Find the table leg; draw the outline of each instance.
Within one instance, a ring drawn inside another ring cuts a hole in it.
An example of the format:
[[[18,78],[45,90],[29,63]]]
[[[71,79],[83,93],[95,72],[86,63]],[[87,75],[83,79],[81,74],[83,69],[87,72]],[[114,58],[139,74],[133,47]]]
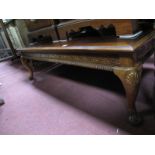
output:
[[[32,80],[33,80],[33,72],[32,61],[28,59],[26,59],[22,57],[21,56],[21,61],[24,67],[28,70],[29,74],[29,79]]]
[[[121,81],[123,85],[125,90],[128,103],[129,118],[128,118],[130,123],[133,125],[139,125],[142,121],[142,120],[141,116],[137,113],[135,105],[135,103],[138,92],[141,76],[142,68],[141,64],[140,66],[128,68],[115,68],[113,72]]]

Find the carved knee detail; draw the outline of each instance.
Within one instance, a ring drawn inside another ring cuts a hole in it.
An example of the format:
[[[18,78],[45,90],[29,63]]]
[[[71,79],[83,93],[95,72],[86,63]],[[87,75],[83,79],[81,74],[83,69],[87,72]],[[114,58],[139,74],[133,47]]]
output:
[[[118,68],[114,69],[114,73],[121,81],[124,87],[126,93],[127,101],[128,99],[128,103],[129,119],[128,117],[129,122],[133,125],[138,125],[142,122],[142,118],[137,114],[135,104],[136,99],[138,92],[141,76],[142,68],[142,66],[136,66],[138,67],[126,68],[128,69],[122,68]]]
[[[141,73],[137,70],[133,69],[135,70],[131,70],[126,73],[125,79],[127,84],[133,86],[131,85],[135,85],[139,84],[139,82],[141,75],[140,76]]]
[[[125,89],[127,98],[128,100],[128,106],[130,111],[131,109],[131,111],[135,109],[135,102],[137,95],[140,81],[141,77],[142,66],[135,66],[137,67],[127,68],[128,69],[122,68],[118,68],[114,69],[114,72],[116,76],[120,79]]]

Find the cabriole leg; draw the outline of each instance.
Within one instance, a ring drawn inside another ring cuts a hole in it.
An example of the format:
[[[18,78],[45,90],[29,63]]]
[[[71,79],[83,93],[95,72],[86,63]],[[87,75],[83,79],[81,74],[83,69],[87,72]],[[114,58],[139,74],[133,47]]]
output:
[[[133,125],[139,125],[142,121],[142,120],[141,116],[137,113],[135,105],[135,103],[138,92],[141,76],[142,68],[141,64],[140,66],[138,66],[130,68],[116,68],[114,69],[114,73],[121,81],[125,89],[127,99],[128,103],[129,118],[128,118],[130,123]]]
[[[29,79],[32,80],[33,80],[33,72],[32,61],[28,59],[26,59],[22,57],[21,56],[21,61],[24,67],[28,70],[29,74]]]

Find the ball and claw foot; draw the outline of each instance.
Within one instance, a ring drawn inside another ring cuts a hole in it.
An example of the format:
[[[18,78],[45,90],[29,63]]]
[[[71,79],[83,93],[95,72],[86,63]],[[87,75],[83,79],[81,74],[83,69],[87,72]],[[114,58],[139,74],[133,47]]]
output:
[[[138,126],[142,124],[143,120],[142,116],[141,116],[136,112],[130,112],[129,115],[128,120],[130,124],[134,126]]]
[[[0,106],[4,105],[5,103],[3,99],[0,99]]]

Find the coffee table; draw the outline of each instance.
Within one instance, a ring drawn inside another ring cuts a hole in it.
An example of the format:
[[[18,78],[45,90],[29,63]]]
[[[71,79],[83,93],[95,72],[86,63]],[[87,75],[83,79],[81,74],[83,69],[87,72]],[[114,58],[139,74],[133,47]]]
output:
[[[119,78],[123,85],[126,92],[126,96],[127,98],[129,115],[128,119],[131,124],[136,125],[141,124],[142,120],[141,116],[137,113],[135,103],[139,87],[141,76],[142,70],[142,66],[145,61],[154,51],[154,31],[146,32],[142,34],[142,35],[135,39],[122,39],[116,38],[99,40],[90,38],[86,40],[66,41],[59,41],[54,43],[35,46],[17,49],[17,50],[21,55],[21,62],[29,72],[29,79],[32,80],[33,78],[32,60],[44,61],[53,62],[84,67],[95,69],[111,71]]]

